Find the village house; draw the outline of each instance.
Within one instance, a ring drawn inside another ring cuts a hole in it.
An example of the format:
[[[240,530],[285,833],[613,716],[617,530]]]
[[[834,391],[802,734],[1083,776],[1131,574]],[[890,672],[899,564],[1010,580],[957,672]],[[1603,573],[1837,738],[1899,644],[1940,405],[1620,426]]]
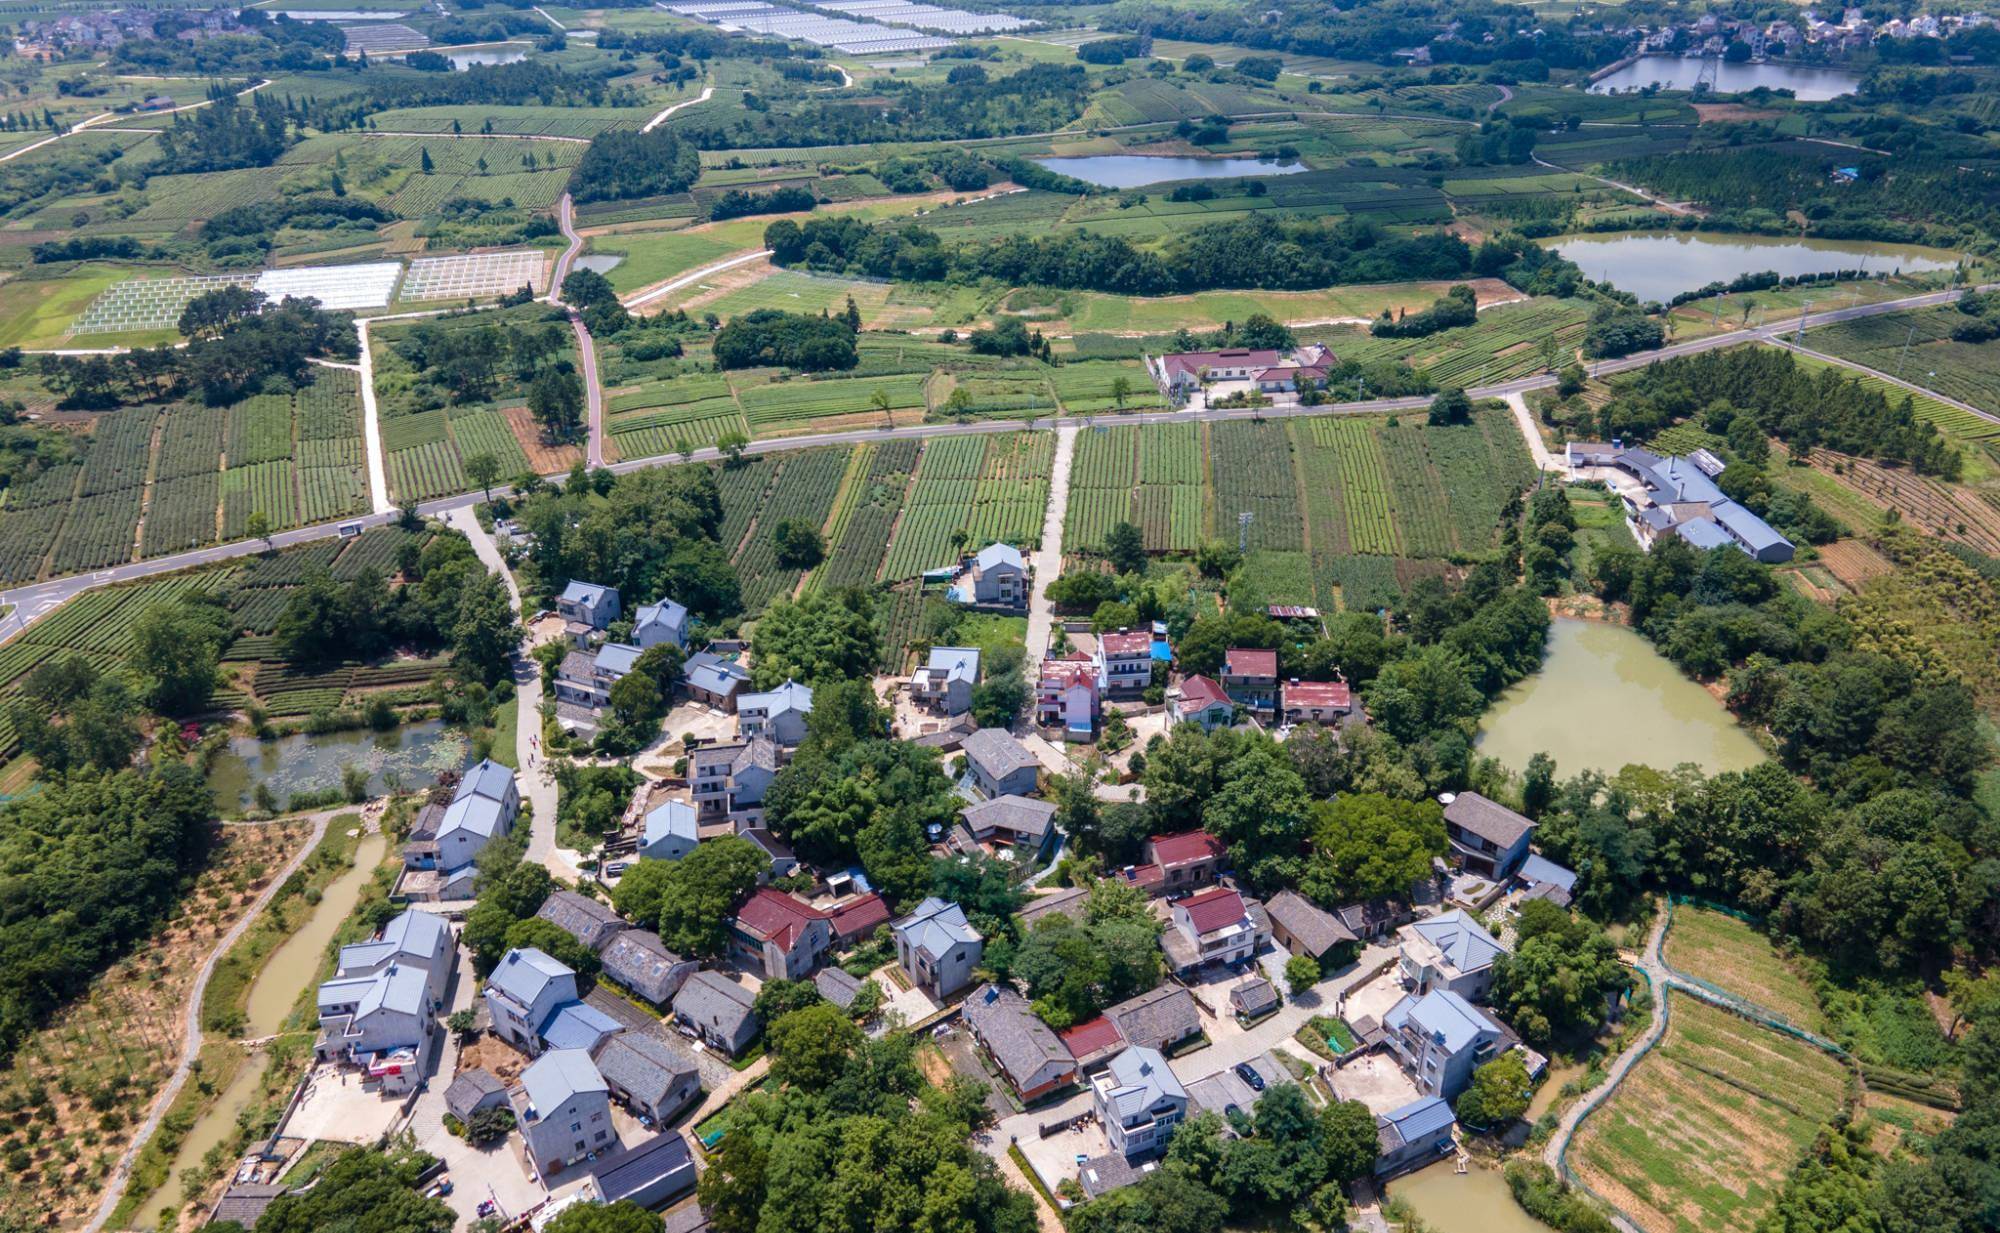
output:
[[[963,647],[933,647],[929,653],[926,663],[914,672],[909,684],[910,697],[918,705],[935,713],[947,715],[963,714],[971,709],[974,688],[979,682],[981,670],[979,649]]]
[[[318,986],[317,1009],[320,1034],[314,1049],[316,1059],[355,1066],[386,1095],[404,1094],[427,1076],[432,1041],[437,1029],[436,1015],[452,965],[453,943],[444,921],[427,913],[405,912],[390,921],[378,939],[341,948],[335,978]]]
[[[1131,1046],[1112,1058],[1106,1069],[1092,1080],[1092,1103],[1114,1152],[1129,1159],[1150,1156],[1164,1150],[1176,1127],[1185,1119],[1188,1105],[1187,1091],[1157,1050]]]
[[[735,823],[739,832],[760,824],[764,816],[763,796],[781,768],[781,754],[775,742],[760,735],[749,740],[697,747],[689,754],[688,775],[691,795],[700,824],[727,819]]]
[[[965,739],[962,747],[968,773],[974,786],[989,799],[1009,795],[1031,795],[1037,790],[1040,765],[1038,760],[1003,728],[981,728]]]
[[[663,598],[658,602],[640,607],[635,615],[631,637],[634,644],[645,650],[657,645],[669,644],[681,649],[686,648],[689,619],[688,609],[669,598]]]
[[[761,972],[765,979],[806,979],[823,960],[834,942],[829,914],[793,896],[768,887],[760,887],[750,895],[730,923],[733,952]]]
[[[538,918],[552,922],[594,953],[601,951],[613,936],[628,925],[609,905],[570,890],[556,890],[547,896],[536,914]]]
[[[1499,882],[1513,875],[1527,855],[1536,823],[1474,791],[1456,794],[1446,805],[1443,814],[1450,846],[1468,871]]]
[[[785,749],[794,748],[805,739],[808,718],[813,708],[813,694],[810,688],[788,679],[785,683],[770,692],[742,694],[737,699],[736,710],[738,737],[746,740],[763,736]]]
[[[1270,980],[1258,976],[1236,985],[1230,991],[1230,1003],[1232,1011],[1242,1020],[1254,1020],[1274,1011],[1281,1006],[1282,1000],[1276,988]]]
[[[1342,905],[1333,910],[1334,917],[1360,941],[1365,942],[1383,939],[1392,930],[1416,918],[1416,913],[1410,904],[1402,900],[1385,897]]]
[[[1172,904],[1170,926],[1161,935],[1162,946],[1175,973],[1186,973],[1206,964],[1236,962],[1249,959],[1257,950],[1258,932],[1242,896],[1237,891],[1224,887],[1214,887]]]
[[[591,1049],[621,1029],[619,1023],[579,999],[575,971],[537,948],[510,948],[488,978],[482,995],[488,1010],[494,1035],[530,1056],[538,1056],[547,1048]]]
[[[935,1001],[943,1001],[971,983],[972,973],[983,954],[983,938],[970,926],[960,906],[932,896],[922,901],[914,911],[892,924],[899,963],[908,975]]]
[[[357,978],[375,975],[391,966],[412,967],[425,972],[426,997],[434,1009],[443,1006],[454,965],[455,943],[446,920],[432,912],[404,911],[389,920],[372,940],[342,946],[337,954],[337,978]]]
[[[1455,1122],[1450,1105],[1440,1096],[1428,1096],[1376,1117],[1378,1156],[1374,1171],[1378,1177],[1388,1176],[1409,1167],[1426,1164],[1454,1150]]]
[[[658,1124],[671,1120],[702,1094],[698,1069],[665,1039],[647,1033],[625,1032],[611,1038],[599,1049],[594,1060],[612,1098],[625,1105],[634,1115],[643,1115]]]
[[[1407,994],[1385,1013],[1381,1024],[1387,1042],[1421,1092],[1453,1101],[1470,1083],[1473,1070],[1514,1045],[1512,1034],[1485,1013],[1445,987],[1421,995]]]
[[[1226,653],[1221,682],[1224,690],[1231,699],[1247,708],[1260,720],[1268,721],[1276,717],[1279,699],[1278,657],[1276,651],[1252,648],[1232,648]]]
[[[658,934],[647,930],[627,929],[614,934],[600,956],[602,974],[641,999],[658,1007],[669,1003],[682,984],[698,968],[697,964],[670,951]]]
[[[1455,910],[1405,925],[1399,932],[1399,977],[1407,987],[1423,992],[1444,988],[1465,999],[1482,1000],[1493,985],[1495,960],[1510,949],[1466,912]]]
[[[1120,630],[1100,636],[1096,658],[1104,691],[1108,696],[1129,697],[1139,695],[1151,684],[1153,659],[1152,654],[1152,638],[1147,631]]]
[[[1560,907],[1568,908],[1571,904],[1577,877],[1576,873],[1532,851],[1523,861],[1516,876],[1527,899],[1546,898]]]
[[[573,579],[557,599],[557,612],[565,621],[566,631],[572,642],[581,645],[616,621],[620,614],[620,599],[618,589]]]
[[[1160,893],[1170,895],[1185,894],[1215,882],[1227,850],[1222,842],[1204,831],[1197,830],[1167,835],[1151,836],[1142,847],[1142,860],[1160,868]]]
[[[1292,725],[1310,723],[1337,730],[1356,714],[1351,688],[1345,681],[1322,682],[1293,679],[1284,684],[1281,697],[1283,721]]]
[[[823,967],[813,978],[814,987],[824,999],[845,1011],[851,1010],[866,981],[852,976],[838,967]]]
[[[947,593],[952,602],[974,607],[1018,610],[1027,607],[1029,595],[1029,569],[1021,550],[1009,544],[996,542],[986,546],[965,562]]]
[[[665,1132],[633,1145],[602,1153],[585,1164],[590,1192],[598,1204],[611,1205],[627,1202],[653,1211],[693,1189],[699,1178],[691,1149],[683,1133]]]
[[[1200,1035],[1202,1031],[1200,1011],[1192,994],[1185,988],[1168,983],[1106,1008],[1100,1018],[1112,1026],[1123,1045],[1167,1051]]]
[[[966,852],[977,850],[1008,851],[1015,859],[1040,860],[1048,854],[1056,834],[1054,819],[1056,807],[1051,803],[1027,797],[1009,794],[965,806],[953,834],[955,847]]]
[[[592,1153],[618,1147],[609,1104],[609,1087],[586,1051],[579,1049],[556,1049],[540,1057],[523,1070],[511,1101],[529,1158],[542,1178],[550,1178]]]
[[[1053,915],[1061,915],[1080,922],[1085,919],[1090,891],[1083,887],[1068,887],[1044,893],[1032,894],[1013,915],[1023,933],[1031,931],[1039,921]]]
[[[1220,685],[1209,677],[1195,674],[1186,678],[1176,687],[1168,691],[1168,719],[1170,724],[1193,722],[1207,731],[1232,726],[1235,718],[1235,705]]]
[[[1037,676],[1036,693],[1036,718],[1039,725],[1063,727],[1067,739],[1088,741],[1095,733],[1102,707],[1102,687],[1098,665],[1087,656],[1043,660]]]
[[[1321,909],[1288,888],[1273,896],[1265,905],[1273,939],[1292,954],[1309,956],[1320,964],[1323,971],[1352,958],[1357,948],[1358,939],[1336,916]]]
[[[1021,1101],[1032,1102],[1075,1081],[1077,1072],[1075,1060],[1059,1038],[1033,1012],[1027,1000],[1012,989],[988,983],[972,991],[962,1003],[962,1021]]]
[[[487,758],[464,773],[449,804],[441,809],[431,806],[420,812],[404,850],[405,871],[398,882],[397,893],[403,899],[427,902],[453,902],[472,899],[477,858],[489,842],[507,835],[519,811],[519,791],[512,770]]]
[[[688,802],[670,799],[648,811],[644,817],[637,854],[643,858],[661,860],[679,860],[691,853],[699,840],[699,823],[696,807]]]
[[[754,993],[717,972],[697,971],[686,980],[673,1000],[673,1016],[712,1048],[720,1049],[732,1057],[739,1056],[757,1036],[759,1025],[753,1012]]]
[[[848,898],[828,908],[835,947],[844,948],[859,944],[871,937],[881,926],[890,923],[890,913],[887,903],[878,892],[869,891]]]
[[[589,737],[597,730],[599,713],[609,706],[612,688],[634,668],[642,651],[638,647],[620,643],[604,643],[593,653],[574,651],[566,654],[558,666],[554,692],[558,703],[558,717],[567,730]]]
[[[770,880],[787,877],[799,871],[800,863],[792,849],[773,832],[758,825],[737,831],[740,837],[758,846],[770,860],[766,874],[760,876],[759,885],[767,884]]]
[[[1638,483],[1615,485],[1636,539],[1648,550],[1663,536],[1675,535],[1702,551],[1718,547],[1734,547],[1762,563],[1779,564],[1792,560],[1795,546],[1761,518],[1725,494],[1715,481],[1726,466],[1716,454],[1702,448],[1687,456],[1660,456],[1648,450],[1593,442],[1572,442],[1565,446],[1565,459],[1573,473],[1581,468],[1609,469]]]
[[[683,664],[683,688],[691,700],[727,713],[734,713],[738,696],[747,686],[750,679],[748,671],[736,660],[706,650],[689,657]]]
[[[481,1068],[470,1067],[459,1069],[443,1096],[447,1112],[462,1124],[469,1125],[475,1115],[488,1109],[502,1107],[508,1104],[506,1087],[488,1071]]]

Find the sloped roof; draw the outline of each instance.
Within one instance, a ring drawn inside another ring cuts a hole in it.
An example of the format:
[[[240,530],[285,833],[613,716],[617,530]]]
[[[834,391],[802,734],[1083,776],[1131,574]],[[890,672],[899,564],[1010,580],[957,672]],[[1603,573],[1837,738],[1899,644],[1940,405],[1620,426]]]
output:
[[[606,946],[601,956],[603,971],[615,980],[646,997],[658,999],[674,969],[687,961],[669,950],[657,934],[646,930],[631,929],[618,932]]]
[[[1039,762],[1025,747],[1003,728],[990,727],[979,729],[964,739],[962,749],[970,761],[984,770],[993,778],[1002,778],[1023,768],[1039,768]]]
[[[1104,1016],[1114,1024],[1126,1042],[1138,1046],[1158,1048],[1189,1038],[1201,1030],[1199,1012],[1191,992],[1177,985],[1166,984],[1105,1009]]]
[[[1482,1035],[1505,1036],[1506,1032],[1483,1012],[1449,989],[1437,988],[1422,996],[1406,995],[1384,1015],[1383,1024],[1392,1031],[1401,1031],[1407,1022],[1452,1053],[1477,1046]]]
[[[979,571],[984,572],[1000,565],[1005,565],[1024,570],[1026,568],[1023,556],[1019,549],[1010,544],[999,542],[994,542],[981,549],[975,558],[975,566]]]
[[[645,1104],[657,1106],[682,1079],[696,1070],[695,1065],[661,1037],[641,1032],[625,1032],[610,1038],[596,1056],[596,1065],[602,1076]]]
[[[528,1106],[540,1116],[559,1108],[573,1096],[582,1093],[603,1093],[608,1090],[603,1078],[587,1053],[580,1049],[557,1048],[544,1053],[524,1069],[519,1079]]]
[[[358,1022],[378,1010],[421,1017],[428,1008],[428,993],[426,973],[420,968],[393,964],[375,975],[357,1003],[354,1017]]]
[[[1237,923],[1247,915],[1243,899],[1236,891],[1223,887],[1215,887],[1182,901],[1179,906],[1187,913],[1190,922],[1197,933],[1209,933]]]
[[[1058,1062],[1066,1067],[1074,1065],[1074,1059],[1061,1040],[1032,1011],[1026,999],[1012,990],[989,983],[974,989],[962,1005],[962,1017],[976,1031],[997,1063],[1013,1079],[1028,1079],[1050,1062]]]
[[[517,948],[507,951],[488,979],[487,987],[504,993],[524,1006],[531,1006],[551,982],[568,978],[573,989],[575,971],[537,948]]]
[[[515,777],[513,770],[489,758],[483,760],[464,773],[454,794],[455,801],[471,796],[480,796],[496,801],[503,801],[514,784]]]
[[[738,927],[760,940],[775,942],[782,950],[790,951],[813,921],[830,921],[830,915],[786,893],[767,887],[759,887],[739,910],[736,919]]]
[[[584,944],[595,947],[599,933],[608,928],[622,928],[626,922],[610,906],[573,891],[557,890],[548,895],[536,913],[537,917],[555,924]]]
[[[1444,821],[1488,841],[1503,850],[1509,849],[1535,829],[1532,821],[1476,792],[1469,791],[1458,794],[1443,811]]]
[[[683,674],[689,687],[724,696],[734,691],[749,681],[749,672],[735,661],[726,659],[704,650],[688,658],[683,666]]]
[[[640,606],[635,618],[635,631],[657,624],[665,628],[678,631],[685,627],[688,614],[686,607],[669,598],[663,598],[656,603]]]
[[[1089,889],[1080,887],[1070,887],[1047,894],[1031,895],[1014,914],[1024,929],[1031,929],[1037,921],[1051,914],[1061,914],[1080,921],[1086,911]]]
[[[593,666],[599,672],[616,677],[621,677],[633,670],[639,657],[644,653],[642,648],[628,644],[606,643],[597,650]]]
[[[686,980],[674,998],[673,1007],[676,1013],[707,1022],[736,1024],[751,1018],[754,995],[746,988],[715,972],[698,970]]]
[[[1103,634],[1098,641],[1102,650],[1106,656],[1141,656],[1150,655],[1152,640],[1149,631],[1120,631]]]
[[[1335,916],[1317,907],[1293,891],[1287,889],[1272,897],[1265,905],[1267,916],[1316,956],[1322,955],[1336,945],[1357,940],[1356,935]]]
[[[850,939],[871,934],[880,926],[889,922],[891,915],[887,904],[880,894],[872,891],[847,901],[833,908],[830,915],[833,932],[843,943]]]
[[[615,590],[603,585],[576,580],[570,580],[561,596],[563,601],[593,605],[599,603],[607,596],[616,594]]]
[[[947,680],[975,681],[979,674],[980,652],[977,648],[957,647],[933,647],[928,655],[925,667],[928,672],[942,676]]]
[[[1497,956],[1508,952],[1508,948],[1488,930],[1462,910],[1455,910],[1414,922],[1404,928],[1428,941],[1438,949],[1449,963],[1461,973],[1473,972],[1490,966]]]
[[[1231,991],[1231,1002],[1245,1014],[1255,1014],[1266,1008],[1278,1004],[1280,999],[1275,987],[1267,978],[1257,977],[1235,986]]]
[[[1257,676],[1276,677],[1278,669],[1278,656],[1275,650],[1251,648],[1231,648],[1226,655],[1224,671],[1225,675],[1240,676]]]
[[[587,1049],[593,1047],[604,1037],[622,1031],[622,1025],[603,1011],[581,1001],[565,1003],[558,1007],[538,1029],[538,1034],[552,1046],[561,1049]]]
[[[1176,704],[1178,712],[1183,715],[1195,714],[1216,705],[1231,706],[1232,702],[1219,684],[1206,676],[1196,675],[1185,678],[1180,687],[1180,697]]]
[[[1202,369],[1219,367],[1238,368],[1268,368],[1283,362],[1283,353],[1274,349],[1228,349],[1220,351],[1173,353],[1162,357],[1163,366],[1169,374],[1184,373],[1197,377]]]
[[[864,982],[839,968],[829,966],[821,969],[814,975],[813,982],[816,989],[828,1001],[845,1010],[851,1007]]]
[[[336,969],[343,973],[376,966],[389,959],[411,958],[428,964],[451,949],[449,928],[442,918],[432,913],[406,910],[387,922],[375,940],[343,946],[340,950]]]
[[[692,804],[678,800],[668,800],[647,813],[643,825],[643,844],[649,847],[670,838],[679,838],[691,844],[698,842],[699,825],[696,812]]]
[[[1186,1090],[1160,1053],[1155,1049],[1133,1046],[1112,1058],[1107,1070],[1114,1086],[1107,1094],[1107,1102],[1121,1120],[1143,1113],[1163,1100],[1173,1098],[1186,1101]]]
[[[1454,1119],[1450,1105],[1441,1097],[1431,1095],[1377,1117],[1378,1143],[1385,1153],[1428,1137],[1453,1124]]]
[[[1002,829],[1038,842],[1049,832],[1057,808],[1051,803],[1014,794],[1005,795],[967,805],[961,812],[969,828],[976,833],[988,829]]]
[[[1352,704],[1352,694],[1350,686],[1344,681],[1323,682],[1293,680],[1285,685],[1284,699],[1287,706],[1342,708],[1350,708]]]
[[[1576,873],[1550,860],[1538,853],[1530,853],[1524,861],[1518,872],[1518,877],[1525,882],[1554,885],[1565,892],[1573,891],[1577,877]]]
[[[504,1095],[505,1086],[489,1072],[482,1068],[473,1067],[459,1070],[444,1094],[447,1110],[462,1121],[467,1121],[480,1105],[495,1094]]]
[[[642,1142],[605,1153],[584,1166],[593,1177],[605,1203],[613,1204],[637,1196],[654,1194],[665,1179],[680,1175],[682,1184],[667,1193],[679,1193],[695,1184],[696,1172],[691,1153],[683,1135],[677,1131],[668,1131]]]
[[[935,959],[941,958],[955,946],[965,944],[979,944],[982,940],[981,935],[969,925],[963,911],[958,905],[933,896],[925,899],[913,912],[893,924],[895,932],[906,939],[913,948]]]
[[[1061,1034],[1061,1041],[1078,1063],[1087,1065],[1109,1050],[1123,1047],[1125,1041],[1116,1024],[1103,1014],[1075,1025]]]
[[[447,807],[437,833],[440,839],[460,830],[489,839],[503,832],[506,826],[505,810],[498,799],[481,795],[464,795],[457,798]]]
[[[1227,850],[1220,840],[1204,831],[1196,830],[1167,835],[1152,836],[1149,840],[1155,862],[1166,868],[1213,859],[1220,859]]]
[[[813,693],[811,688],[788,678],[784,683],[772,691],[744,695],[738,699],[739,713],[744,710],[762,710],[772,717],[791,711],[810,713],[813,706]]]

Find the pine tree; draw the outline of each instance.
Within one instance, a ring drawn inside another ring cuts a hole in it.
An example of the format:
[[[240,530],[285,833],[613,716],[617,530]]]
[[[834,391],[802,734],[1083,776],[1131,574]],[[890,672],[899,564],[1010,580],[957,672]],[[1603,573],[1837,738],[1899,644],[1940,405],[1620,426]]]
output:
[[[434,170],[434,164],[426,146],[420,149],[420,169],[422,174],[432,174]]]

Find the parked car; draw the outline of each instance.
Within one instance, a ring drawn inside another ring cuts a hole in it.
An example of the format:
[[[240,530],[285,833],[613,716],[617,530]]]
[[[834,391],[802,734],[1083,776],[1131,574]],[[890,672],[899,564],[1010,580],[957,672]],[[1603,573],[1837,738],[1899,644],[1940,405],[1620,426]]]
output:
[[[1262,1075],[1247,1061],[1236,1065],[1234,1069],[1236,1074],[1254,1091],[1261,1092],[1265,1089],[1266,1083]]]

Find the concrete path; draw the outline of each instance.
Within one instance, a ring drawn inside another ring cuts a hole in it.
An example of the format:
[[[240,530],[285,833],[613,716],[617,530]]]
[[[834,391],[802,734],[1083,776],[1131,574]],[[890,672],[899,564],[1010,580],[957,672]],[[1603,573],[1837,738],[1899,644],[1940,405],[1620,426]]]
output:
[[[603,465],[604,399],[594,349],[594,340],[578,312],[571,307],[569,318],[577,343],[586,396],[587,462],[592,467]],[[558,205],[559,224],[569,243],[556,262],[547,301],[562,307],[561,288],[584,245],[584,239],[575,229],[572,197],[566,192]]]
[[[85,1228],[90,1233],[103,1229],[125,1192],[136,1157],[157,1131],[161,1121],[186,1083],[203,1044],[202,1007],[206,989],[218,963],[260,917],[275,896],[321,842],[330,820],[338,814],[357,811],[355,806],[345,805],[311,814],[313,826],[307,841],[267,883],[245,915],[215,945],[202,963],[185,1011],[183,1048],[177,1065],[156,1097],[136,1133],[105,1180],[100,1204]]]
[[[1063,530],[1065,525],[1071,473],[1079,429],[1072,423],[1058,428],[1050,482],[1050,494],[1039,548],[1032,554],[1033,586],[1026,639],[1026,660],[1031,665],[1046,656],[1053,634],[1054,617],[1053,606],[1047,595],[1049,585],[1060,574],[1063,552]]]
[[[390,496],[377,400],[373,384],[372,352],[368,318],[357,318],[355,322],[359,343],[359,383],[363,407],[363,426],[371,511],[378,515],[394,513],[395,507]]]
[[[697,97],[668,106],[649,120],[642,128],[642,132],[651,132],[665,121],[682,110],[709,101],[713,95],[713,85],[706,85]]]
[[[589,145],[589,138],[534,134],[506,133],[461,133],[400,130],[359,129],[345,131],[343,135],[366,137],[393,137],[416,138],[427,140],[482,140],[533,141]]]
[[[740,265],[769,257],[772,253],[767,248],[735,255],[653,287],[643,289],[637,293],[623,298],[622,301],[628,309],[635,309],[709,277]]]
[[[741,1091],[762,1081],[769,1069],[769,1058],[767,1054],[758,1058],[742,1070],[734,1071],[730,1079],[710,1090],[692,1115],[686,1117],[681,1123],[690,1135],[701,1121],[718,1111]]]
[[[1507,403],[1522,434],[1538,470],[1561,472],[1566,471],[1566,466],[1552,456],[1537,427],[1533,414],[1527,405],[1523,394],[1517,391],[1504,395],[1503,400]]]
[[[1221,1072],[1276,1048],[1288,1041],[1315,1015],[1334,1014],[1341,998],[1363,982],[1396,953],[1396,947],[1377,943],[1366,947],[1355,964],[1321,982],[1301,996],[1290,996],[1275,1014],[1246,1031],[1230,1032],[1208,1047],[1170,1059],[1169,1066],[1184,1084]]]

